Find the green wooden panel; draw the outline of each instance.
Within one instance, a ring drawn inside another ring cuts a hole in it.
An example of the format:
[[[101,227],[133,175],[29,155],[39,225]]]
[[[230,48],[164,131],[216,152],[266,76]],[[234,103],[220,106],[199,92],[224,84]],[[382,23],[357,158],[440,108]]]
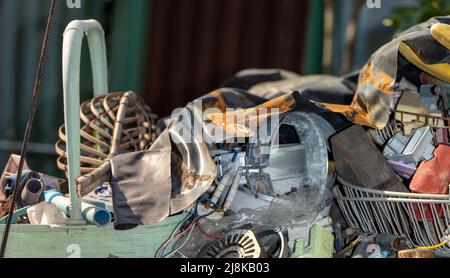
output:
[[[127,231],[118,231],[113,229],[113,227],[102,228],[94,226],[90,226],[52,227],[44,225],[32,225],[16,224],[12,225],[7,247],[6,254],[6,258],[66,258],[70,257],[77,258],[106,258],[112,256],[122,258],[153,258],[156,251],[167,239],[173,230],[186,216],[185,214],[170,217],[160,223],[153,225],[143,225]],[[0,225],[0,233],[3,233],[4,225]]]

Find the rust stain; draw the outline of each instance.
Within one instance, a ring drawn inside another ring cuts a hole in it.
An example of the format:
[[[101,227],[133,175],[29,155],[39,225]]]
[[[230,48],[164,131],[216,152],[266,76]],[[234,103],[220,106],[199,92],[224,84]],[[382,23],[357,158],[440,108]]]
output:
[[[223,112],[221,113],[225,113],[226,111],[227,106],[225,101],[220,90],[216,90],[212,92],[211,95],[217,98],[215,102],[207,103],[206,105],[207,107],[202,108],[205,110],[209,108],[217,108]]]
[[[249,126],[258,126],[254,124],[273,115],[281,114],[293,110],[296,106],[296,102],[293,95],[289,94],[290,95],[284,95],[254,107],[246,109],[239,109],[226,113],[210,113],[206,115],[215,125],[236,136],[243,137],[251,137],[257,132],[250,129]],[[225,105],[224,101],[220,98],[217,105]],[[214,91],[212,95],[220,96],[220,91]],[[236,120],[239,119],[239,122]]]
[[[360,78],[360,82],[359,80],[360,85],[364,86],[364,84],[370,84],[379,90],[389,95],[393,94],[393,85],[395,80],[389,75],[382,71],[376,71],[374,66],[371,62],[364,66],[361,71]]]
[[[357,124],[374,127],[377,127],[377,124],[371,119],[370,115],[370,111],[372,107],[365,102],[359,95],[356,95],[354,100],[352,104],[354,111],[354,115],[353,122]]]
[[[254,108],[259,109],[264,108],[269,110],[270,112],[268,113],[272,113],[272,109],[278,109],[280,113],[284,113],[289,111],[295,108],[296,104],[295,97],[291,94],[287,94],[289,95],[284,95],[273,99],[260,105]]]
[[[351,105],[345,105],[333,104],[327,103],[315,102],[313,103],[320,107],[323,107],[333,112],[340,113],[347,117],[347,118],[352,117],[352,116],[354,113],[354,111]]]
[[[189,189],[193,189],[195,186],[197,182],[211,182],[215,178],[214,177],[207,175],[199,175],[192,172],[187,168],[185,164],[182,164],[182,179],[183,187]]]
[[[4,197],[0,197],[1,198],[0,203],[0,218],[4,217],[7,213],[9,209],[11,202],[11,198],[7,198],[3,196]]]

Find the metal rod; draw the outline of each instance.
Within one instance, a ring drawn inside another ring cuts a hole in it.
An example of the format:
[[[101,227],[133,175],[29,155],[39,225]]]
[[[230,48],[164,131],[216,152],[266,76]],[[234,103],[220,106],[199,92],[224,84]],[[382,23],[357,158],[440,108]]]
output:
[[[20,183],[23,168],[27,153],[27,148],[37,107],[40,90],[40,88],[43,72],[43,68],[45,64],[45,60],[47,55],[49,36],[53,25],[56,9],[56,4],[57,0],[52,0],[43,42],[42,44],[40,57],[38,65],[32,98],[31,108],[28,119],[22,144],[20,160],[17,172],[17,178],[16,185]],[[0,258],[4,258],[11,224],[13,215],[14,214],[15,200],[19,186],[15,186],[13,191],[11,203],[9,209],[8,216],[2,239],[0,254]]]
[[[450,201],[450,195],[446,194],[426,194],[412,193],[408,193],[389,191],[383,191],[365,188],[354,185],[346,181],[342,178],[338,176],[337,178],[340,183],[346,187],[350,188],[359,192],[371,193],[373,194],[386,196],[387,195],[391,197],[399,197],[412,198],[419,199],[423,198],[426,199],[430,198],[435,199],[446,201]]]

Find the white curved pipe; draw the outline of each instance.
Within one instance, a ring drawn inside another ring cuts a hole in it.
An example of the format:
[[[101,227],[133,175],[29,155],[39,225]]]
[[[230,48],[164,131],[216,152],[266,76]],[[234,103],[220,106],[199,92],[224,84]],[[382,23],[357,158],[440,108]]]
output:
[[[106,51],[103,27],[97,21],[92,20],[76,20],[69,23],[65,30],[64,35],[62,56],[63,80],[64,106],[64,112],[65,126],[67,142],[67,173],[71,204],[71,223],[76,224],[83,223],[82,219],[81,202],[76,193],[76,184],[75,180],[80,176],[80,63],[82,42],[85,35],[87,36],[89,47],[93,78],[94,94],[96,96],[102,95],[108,92]]]
[[[82,215],[83,219],[89,223],[93,224],[97,226],[105,226],[111,223],[112,218],[110,212],[102,208],[83,202],[81,204]],[[45,193],[46,202],[54,204],[58,209],[62,211],[67,215],[71,217],[73,212],[71,208],[71,202],[69,198],[64,197],[64,195],[59,192],[54,190],[50,190]]]

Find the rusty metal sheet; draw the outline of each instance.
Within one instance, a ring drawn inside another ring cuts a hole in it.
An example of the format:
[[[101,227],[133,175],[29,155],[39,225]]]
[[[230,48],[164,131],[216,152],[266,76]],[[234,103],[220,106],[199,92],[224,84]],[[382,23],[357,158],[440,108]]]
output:
[[[332,151],[335,162],[337,173],[345,180],[353,184],[367,188],[382,190],[386,190],[408,192],[407,188],[403,185],[383,156],[376,147],[370,140],[361,126],[356,125],[339,133],[331,138]]]
[[[239,137],[252,137],[257,133],[257,129],[260,124],[270,122],[270,117],[279,116],[296,108],[297,102],[295,94],[288,94],[269,100],[253,95],[241,90],[224,88],[217,90],[188,104],[189,108],[196,111],[201,114],[203,130],[206,135],[214,133],[213,129],[218,128],[223,130],[223,140]]]

